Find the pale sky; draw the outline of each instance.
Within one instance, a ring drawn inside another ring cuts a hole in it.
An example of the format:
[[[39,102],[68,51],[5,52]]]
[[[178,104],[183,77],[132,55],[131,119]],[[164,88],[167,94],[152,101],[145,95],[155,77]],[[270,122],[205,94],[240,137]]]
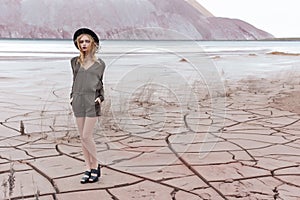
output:
[[[236,18],[247,22],[258,28],[266,31],[270,33],[276,37],[300,37],[300,0],[196,0],[215,16],[218,17]]]

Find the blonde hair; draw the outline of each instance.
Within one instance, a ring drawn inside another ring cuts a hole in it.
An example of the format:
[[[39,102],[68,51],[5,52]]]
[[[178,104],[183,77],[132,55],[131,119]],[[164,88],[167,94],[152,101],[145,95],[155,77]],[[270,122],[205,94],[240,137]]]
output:
[[[80,51],[80,55],[78,60],[76,61],[79,62],[82,66],[84,62],[84,60],[86,55],[84,54],[82,50],[79,42],[80,40],[83,36],[87,36],[91,42],[90,47],[90,54],[92,54],[92,58],[96,63],[97,61],[97,59],[96,54],[99,48],[99,47],[95,42],[95,41],[92,36],[91,36],[88,34],[81,34],[81,35],[77,37],[76,42],[78,47]]]

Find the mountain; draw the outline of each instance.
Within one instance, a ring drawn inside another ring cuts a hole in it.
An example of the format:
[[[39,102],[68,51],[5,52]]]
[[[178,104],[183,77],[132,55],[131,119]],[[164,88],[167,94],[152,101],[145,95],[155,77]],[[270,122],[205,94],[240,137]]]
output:
[[[94,30],[100,35],[101,39],[144,39],[163,40],[167,39],[212,40],[256,40],[260,39],[273,38],[272,35],[249,24],[241,20],[215,17],[195,0],[84,0],[70,0],[66,1],[58,0],[2,0],[0,6],[0,38],[57,38],[70,39],[77,28],[84,27],[88,27]]]

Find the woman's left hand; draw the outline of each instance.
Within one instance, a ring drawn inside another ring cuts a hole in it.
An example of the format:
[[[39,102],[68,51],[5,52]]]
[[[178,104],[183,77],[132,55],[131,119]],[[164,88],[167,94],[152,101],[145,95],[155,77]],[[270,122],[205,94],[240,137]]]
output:
[[[99,97],[97,99],[96,97],[95,104],[97,101],[100,105],[101,103],[101,101]]]

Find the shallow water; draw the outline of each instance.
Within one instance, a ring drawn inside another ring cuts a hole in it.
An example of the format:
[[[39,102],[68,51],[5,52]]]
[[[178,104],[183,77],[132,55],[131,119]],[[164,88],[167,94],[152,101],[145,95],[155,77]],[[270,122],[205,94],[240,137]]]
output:
[[[205,67],[214,67],[223,72],[226,77],[231,79],[240,78],[244,76],[253,75],[261,76],[261,73],[275,71],[298,66],[300,56],[276,55],[267,55],[272,52],[300,53],[300,42],[262,41],[183,41],[103,41],[99,55],[104,59],[108,66],[116,70],[120,70],[120,68],[146,65],[152,67],[156,67],[160,65],[165,65],[178,64],[178,61],[184,58],[188,59],[192,57],[205,62],[210,62],[212,66]],[[26,76],[42,70],[65,73],[69,72],[68,60],[72,57],[77,55],[77,50],[71,41],[67,40],[0,40],[0,74],[1,78],[17,78]],[[181,72],[184,73],[185,67],[180,67]]]

